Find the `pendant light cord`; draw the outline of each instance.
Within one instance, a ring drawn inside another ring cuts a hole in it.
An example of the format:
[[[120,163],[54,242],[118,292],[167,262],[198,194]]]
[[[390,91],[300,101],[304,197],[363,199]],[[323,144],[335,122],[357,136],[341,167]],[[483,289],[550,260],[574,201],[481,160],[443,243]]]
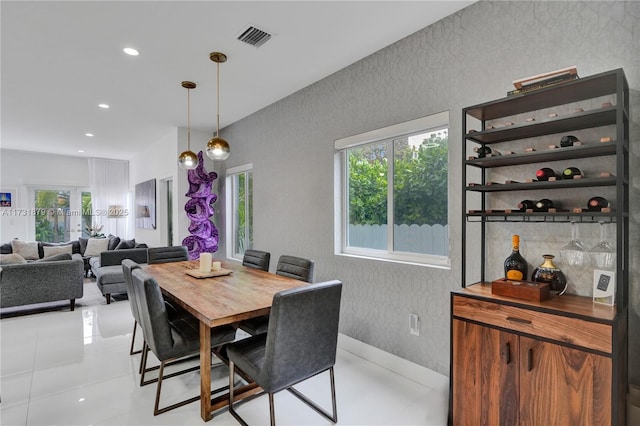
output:
[[[219,67],[220,69],[220,64],[221,63],[217,62],[217,119],[216,134],[216,138],[219,137],[219,130],[220,124],[219,126],[220,108],[220,74]]]
[[[188,151],[190,151],[190,89],[187,89],[188,105],[188,120],[187,135],[188,147]]]

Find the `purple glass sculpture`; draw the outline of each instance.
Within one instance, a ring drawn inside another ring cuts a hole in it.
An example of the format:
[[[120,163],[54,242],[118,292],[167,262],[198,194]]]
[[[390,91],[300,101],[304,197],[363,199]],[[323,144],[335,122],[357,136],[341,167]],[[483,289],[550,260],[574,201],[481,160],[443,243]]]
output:
[[[189,255],[189,259],[193,260],[198,259],[201,253],[206,252],[215,253],[218,249],[219,232],[213,223],[208,219],[215,213],[212,205],[217,199],[217,195],[212,192],[212,184],[218,175],[214,172],[209,173],[204,169],[203,154],[201,150],[198,154],[198,166],[194,169],[188,171],[189,190],[185,195],[191,198],[185,205],[185,211],[191,223],[188,229],[191,234],[182,241],[182,245],[187,247]]]

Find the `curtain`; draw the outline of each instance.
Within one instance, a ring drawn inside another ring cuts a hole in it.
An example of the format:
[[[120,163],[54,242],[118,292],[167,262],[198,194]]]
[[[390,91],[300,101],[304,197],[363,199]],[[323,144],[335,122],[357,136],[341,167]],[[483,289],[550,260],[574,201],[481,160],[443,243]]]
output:
[[[99,232],[105,235],[110,234],[129,239],[133,238],[133,234],[131,202],[129,195],[129,161],[95,158],[89,158],[90,187],[92,195],[93,223],[94,228],[103,227]]]

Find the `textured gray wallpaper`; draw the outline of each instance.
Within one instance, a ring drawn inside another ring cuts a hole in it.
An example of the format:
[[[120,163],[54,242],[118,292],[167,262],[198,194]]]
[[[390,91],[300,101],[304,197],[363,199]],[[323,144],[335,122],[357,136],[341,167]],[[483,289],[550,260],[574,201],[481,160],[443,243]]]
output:
[[[254,166],[254,248],[271,251],[274,260],[284,253],[314,258],[317,263],[316,281],[336,278],[345,282],[340,328],[344,334],[444,374],[449,371],[449,316],[450,290],[460,287],[461,171],[461,111],[463,107],[504,97],[514,79],[576,64],[581,77],[620,67],[624,68],[633,92],[632,145],[638,155],[640,67],[640,2],[487,2],[481,1],[370,56],[224,129],[223,133],[232,145],[232,154],[224,166],[231,167],[251,162]],[[448,270],[345,257],[334,255],[334,140],[446,110],[450,110],[450,240],[452,268]],[[505,227],[493,246],[498,265],[509,252],[510,234],[517,229],[525,240],[536,233],[535,242],[529,241],[530,263],[537,264],[537,252],[545,247],[558,247],[558,238],[552,235],[570,231],[547,228],[547,235],[531,230]],[[409,335],[409,313],[419,314],[422,323],[420,337]],[[633,283],[635,289],[639,286],[638,244],[635,240]],[[632,299],[634,310],[638,312],[638,291],[634,290]],[[636,188],[632,205],[640,212]],[[638,319],[634,312],[631,325],[637,327]],[[469,274],[478,267],[469,262]],[[635,171],[636,186],[640,188],[640,179]],[[635,221],[631,232],[638,234]],[[631,347],[637,349],[638,343],[632,340]]]

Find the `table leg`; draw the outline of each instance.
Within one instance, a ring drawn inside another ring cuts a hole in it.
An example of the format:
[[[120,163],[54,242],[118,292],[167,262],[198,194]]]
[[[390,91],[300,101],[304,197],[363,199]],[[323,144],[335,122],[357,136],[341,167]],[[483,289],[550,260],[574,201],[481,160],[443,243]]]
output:
[[[211,409],[211,330],[209,326],[203,322],[200,322],[200,361],[201,391],[200,395],[201,403],[201,416],[204,422],[211,420],[212,416]]]

